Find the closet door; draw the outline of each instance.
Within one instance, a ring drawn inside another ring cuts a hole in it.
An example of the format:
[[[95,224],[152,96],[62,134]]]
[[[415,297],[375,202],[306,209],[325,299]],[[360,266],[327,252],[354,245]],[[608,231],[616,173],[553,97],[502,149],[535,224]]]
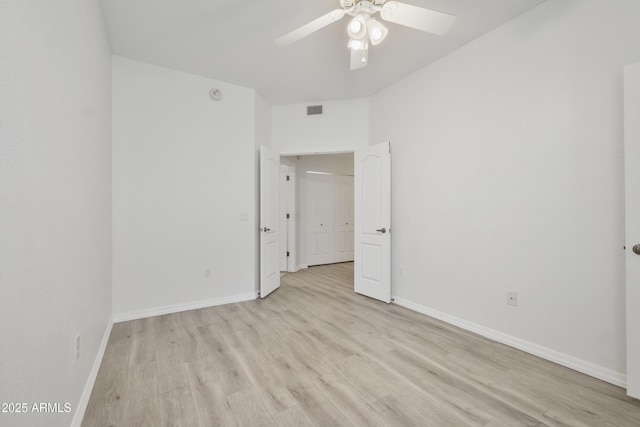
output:
[[[353,176],[334,176],[335,202],[335,232],[334,234],[335,262],[342,262],[353,261],[354,257],[354,213],[353,209],[354,195]]]
[[[333,237],[334,221],[334,209],[333,176],[329,175],[311,174],[307,174],[307,199],[308,219],[307,230],[308,262],[308,266],[331,263],[334,262],[334,241]]]

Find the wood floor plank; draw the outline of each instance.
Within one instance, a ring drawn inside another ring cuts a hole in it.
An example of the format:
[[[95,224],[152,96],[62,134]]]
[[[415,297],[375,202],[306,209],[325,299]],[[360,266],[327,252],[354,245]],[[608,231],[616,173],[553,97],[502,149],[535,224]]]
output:
[[[372,405],[364,399],[348,381],[342,377],[336,374],[324,376],[320,378],[319,387],[326,397],[328,397],[341,411],[353,425],[367,427],[385,426],[386,424],[379,416]]]
[[[129,374],[126,380],[127,393],[123,418],[123,425],[133,425],[149,427],[161,425],[160,409],[158,387],[158,373],[156,361],[149,361],[151,362],[141,363],[130,367]]]
[[[291,394],[314,425],[318,426],[352,426],[353,424],[334,402],[330,399],[315,385],[310,385],[305,387],[296,387],[289,389]]]
[[[176,388],[166,392],[160,393],[158,399],[158,405],[160,420],[159,425],[164,426],[187,427],[197,426],[199,423],[197,407],[197,401],[194,397],[190,388]]]
[[[95,426],[339,426],[599,426],[640,426],[640,401],[627,397],[622,389],[399,306],[382,303],[353,293],[353,263],[345,263],[310,268],[282,276],[282,286],[267,298],[114,324],[82,426]]]
[[[141,365],[155,361],[156,353],[156,338],[157,334],[154,325],[160,320],[156,317],[137,320],[138,321],[132,322],[132,331],[130,355],[129,365]]]
[[[311,421],[306,415],[303,409],[299,405],[295,405],[282,411],[272,415],[272,419],[275,426],[284,427],[293,427],[308,426],[313,425]]]
[[[238,425],[245,426],[253,426],[260,427],[273,425],[273,421],[262,404],[262,400],[255,389],[248,389],[231,394],[227,398],[228,404],[237,421]]]
[[[237,422],[232,412],[210,358],[187,363],[186,370],[195,406],[195,411],[199,426],[228,426],[232,427],[237,426]]]

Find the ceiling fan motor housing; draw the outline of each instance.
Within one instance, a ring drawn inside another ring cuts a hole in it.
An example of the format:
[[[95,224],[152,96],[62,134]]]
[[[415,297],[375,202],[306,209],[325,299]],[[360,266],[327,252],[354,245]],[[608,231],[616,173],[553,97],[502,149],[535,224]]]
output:
[[[387,0],[340,0],[340,4],[345,13],[351,16],[364,15],[370,16],[380,11],[381,7],[385,2]]]
[[[366,15],[369,16],[375,14],[380,9],[375,7],[373,3],[367,0],[362,0],[356,3],[354,12],[357,16],[358,14],[362,15]]]

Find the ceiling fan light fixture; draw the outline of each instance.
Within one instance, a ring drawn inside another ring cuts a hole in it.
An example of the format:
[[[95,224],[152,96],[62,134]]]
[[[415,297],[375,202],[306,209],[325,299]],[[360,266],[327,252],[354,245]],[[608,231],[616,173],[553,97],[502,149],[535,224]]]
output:
[[[347,29],[349,34],[350,38],[355,39],[362,39],[365,37],[367,30],[365,17],[362,15],[356,15],[350,22]]]
[[[350,22],[349,27],[349,31],[354,34],[356,34],[360,32],[362,27],[362,25],[359,20],[354,20]]]
[[[388,29],[382,24],[373,18],[370,18],[367,22],[368,35],[372,45],[377,45],[383,41],[386,37],[388,33]]]
[[[350,39],[348,45],[349,48],[353,50],[364,50],[365,46],[365,42],[364,39],[359,39],[361,40],[355,39]]]

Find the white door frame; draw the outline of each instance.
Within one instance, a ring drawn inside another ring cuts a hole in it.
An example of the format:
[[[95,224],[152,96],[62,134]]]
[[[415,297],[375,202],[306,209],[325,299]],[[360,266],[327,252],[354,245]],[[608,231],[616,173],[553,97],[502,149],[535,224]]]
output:
[[[294,272],[297,271],[297,258],[296,227],[297,221],[296,198],[296,167],[282,163],[282,155],[281,157],[280,170],[283,171],[286,167],[286,172],[285,176],[289,179],[284,178],[284,182],[280,182],[279,217],[281,221],[280,234],[280,239],[279,256],[285,256],[286,258],[286,265],[285,269],[280,271]],[[283,179],[281,173],[279,180]],[[290,256],[286,256],[287,251]]]
[[[296,192],[297,179],[296,176],[296,166],[288,166],[288,170],[290,179],[287,183],[287,213],[289,213],[289,218],[287,222],[287,245],[290,255],[287,260],[288,271],[293,272],[297,271],[298,254],[296,233],[297,225]]]
[[[288,229],[287,224],[288,220],[287,197],[287,187],[288,167],[282,164],[282,158],[280,161],[278,182],[279,184],[278,212],[279,230],[279,243],[278,247],[279,267],[280,271],[288,271]]]

